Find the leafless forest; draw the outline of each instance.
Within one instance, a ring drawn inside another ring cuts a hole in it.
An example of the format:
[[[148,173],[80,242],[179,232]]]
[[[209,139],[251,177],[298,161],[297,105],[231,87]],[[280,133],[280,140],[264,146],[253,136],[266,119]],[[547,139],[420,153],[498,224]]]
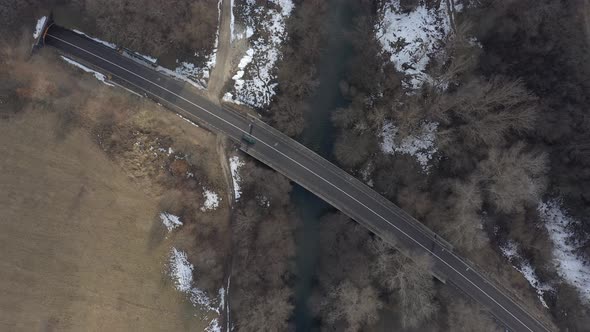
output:
[[[361,170],[372,167],[375,188],[451,241],[462,252],[494,274],[505,273],[492,270],[492,256],[501,257],[498,248],[508,240],[517,241],[544,280],[555,280],[555,272],[551,268],[551,243],[539,221],[536,208],[543,196],[559,195],[582,222],[577,233],[580,240],[579,254],[588,258],[588,196],[590,180],[586,171],[590,162],[587,107],[588,37],[584,29],[587,11],[582,1],[565,2],[548,0],[539,2],[523,1],[480,1],[478,6],[457,15],[455,31],[446,42],[447,61],[431,63],[429,69],[435,81],[414,94],[407,94],[395,69],[373,64],[382,62],[383,55],[372,33],[374,14],[368,5],[365,17],[358,24],[354,38],[358,57],[349,68],[350,106],[334,113],[333,122],[341,130],[333,154],[343,166],[362,177]],[[414,132],[425,122],[438,122],[437,146],[440,156],[431,172],[426,177],[413,159],[405,156],[391,157],[380,152],[374,133],[379,131],[385,121],[394,121],[402,137]],[[560,284],[553,293],[545,295],[555,319],[562,328],[581,330],[587,325],[587,310],[567,284]],[[442,93],[436,84],[442,81],[453,83]],[[470,37],[477,37],[482,47],[471,42]]]

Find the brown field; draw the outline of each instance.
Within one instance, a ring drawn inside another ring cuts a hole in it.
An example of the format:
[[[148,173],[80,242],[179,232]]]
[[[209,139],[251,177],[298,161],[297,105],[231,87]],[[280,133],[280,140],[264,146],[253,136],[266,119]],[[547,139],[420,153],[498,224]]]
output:
[[[199,313],[173,286],[164,272],[170,245],[156,216],[158,207],[157,196],[139,188],[121,168],[106,157],[85,131],[75,129],[64,137],[56,135],[56,119],[51,114],[29,111],[0,122],[0,331],[169,331],[202,330],[209,323],[198,319]]]

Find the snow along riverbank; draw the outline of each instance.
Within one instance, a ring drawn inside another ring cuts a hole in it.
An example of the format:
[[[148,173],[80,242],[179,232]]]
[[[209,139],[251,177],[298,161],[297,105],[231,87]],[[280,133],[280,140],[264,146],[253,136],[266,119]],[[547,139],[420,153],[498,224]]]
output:
[[[420,0],[418,5],[411,10],[403,10],[400,0],[391,0],[381,8],[380,14],[383,19],[376,24],[377,37],[383,49],[391,54],[390,60],[395,66],[397,70],[407,75],[408,79],[404,81],[404,87],[411,89],[418,89],[426,82],[432,79],[427,73],[427,65],[443,48],[445,39],[451,31],[450,14],[447,9],[445,1],[440,1],[438,7],[428,7],[424,0]]]
[[[290,15],[294,6],[291,0],[272,0],[262,3],[248,0],[240,7],[243,11],[240,16],[244,18],[245,27],[240,31],[236,30],[234,15],[233,11],[237,8],[232,0],[232,17],[231,22],[232,40],[244,38],[248,39],[249,47],[239,62],[237,73],[232,77],[234,83],[232,89],[224,95],[223,100],[259,108],[267,106],[275,94],[275,90],[277,86],[275,68],[277,61],[281,58],[280,47],[286,37],[286,20]]]
[[[559,275],[567,282],[578,289],[581,296],[586,303],[590,305],[590,263],[576,252],[580,245],[575,239],[572,227],[580,221],[573,219],[563,208],[560,199],[553,199],[539,204],[537,209],[553,243],[553,261]]]

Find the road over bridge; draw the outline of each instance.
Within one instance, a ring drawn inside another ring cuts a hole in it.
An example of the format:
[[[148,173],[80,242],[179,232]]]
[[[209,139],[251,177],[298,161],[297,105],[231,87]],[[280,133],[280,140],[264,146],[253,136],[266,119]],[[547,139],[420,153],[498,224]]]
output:
[[[240,144],[243,151],[278,171],[331,204],[388,242],[402,247],[416,254],[431,255],[433,274],[458,288],[485,306],[512,331],[550,331],[544,324],[530,313],[458,255],[454,253],[451,246],[411,216],[358,180],[305,147],[255,118],[244,115],[214,104],[196,92],[192,86],[157,71],[150,66],[124,56],[115,50],[57,25],[50,25],[44,36],[44,43],[58,49],[62,52],[73,56],[107,74],[130,89],[164,104],[172,110],[213,130],[224,134]],[[251,144],[244,141],[242,136],[249,133],[251,124],[253,128],[251,136],[255,143]]]

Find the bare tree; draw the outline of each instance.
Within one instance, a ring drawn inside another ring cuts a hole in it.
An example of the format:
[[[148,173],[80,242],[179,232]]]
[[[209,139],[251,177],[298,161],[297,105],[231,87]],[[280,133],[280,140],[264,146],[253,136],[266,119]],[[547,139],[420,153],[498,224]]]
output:
[[[547,182],[545,175],[548,169],[547,167],[548,157],[546,153],[524,152],[525,144],[520,142],[511,147],[507,150],[493,149],[491,150],[487,159],[480,163],[478,170],[478,174],[485,185],[484,187],[489,200],[499,211],[507,213],[522,211],[524,207],[532,204],[536,204],[545,190]]]
[[[279,94],[271,106],[272,124],[289,136],[297,136],[303,131],[305,124],[305,114],[309,111],[309,107],[307,103],[303,101],[294,99],[289,94]]]
[[[276,171],[261,167],[255,166],[255,163],[249,163],[241,169],[244,183],[243,196],[259,200],[262,200],[267,203],[271,210],[275,208],[282,208],[289,203],[289,194],[292,188],[288,179],[284,176]]]
[[[376,322],[378,317],[378,311],[383,305],[379,298],[376,290],[370,285],[361,288],[347,280],[332,288],[329,292],[327,298],[323,304],[323,308],[327,322],[333,324],[340,320],[344,320],[347,326],[346,331],[358,331],[364,326]]]
[[[176,0],[166,3],[155,0],[142,0],[130,2],[107,0],[85,0],[69,6],[82,13],[87,19],[94,23],[97,29],[88,32],[140,52],[159,57],[172,49],[178,50],[185,54],[209,54],[214,45],[215,32],[217,28],[217,7],[216,3],[204,0],[190,1]]]
[[[471,250],[480,248],[487,243],[487,238],[482,228],[482,220],[479,214],[482,208],[483,199],[479,182],[473,176],[465,181],[458,180],[451,183],[450,188],[451,193],[447,201],[450,207],[445,220],[444,224],[440,225],[442,235],[452,243],[457,246],[465,250]]]
[[[339,162],[348,167],[355,167],[365,162],[375,146],[374,142],[375,136],[368,132],[357,136],[353,131],[346,131],[341,134],[335,144],[334,153]]]
[[[287,330],[287,322],[291,314],[293,307],[289,300],[292,294],[290,290],[285,288],[272,291],[266,296],[261,298],[255,298],[251,297],[251,308],[248,309],[249,315],[239,320],[238,325],[239,330],[244,331],[282,331]]]
[[[449,304],[448,325],[449,330],[461,332],[498,332],[502,331],[499,325],[493,320],[492,316],[479,305],[472,301],[468,301],[456,296],[451,297],[445,297],[446,301]]]
[[[234,229],[234,252],[235,258],[231,273],[237,277],[232,282],[232,312],[237,325],[243,331],[270,331],[285,330],[293,308],[291,301],[292,291],[287,282],[292,278],[293,264],[293,257],[295,253],[294,232],[294,216],[290,214],[287,206],[291,187],[289,181],[281,175],[269,169],[257,166],[253,163],[248,163],[241,169],[243,193],[237,207]],[[270,206],[260,203],[261,195],[265,196],[265,202],[269,202]]]
[[[460,120],[462,124],[446,129],[454,132],[454,142],[464,140],[466,145],[483,144],[489,146],[497,146],[504,142],[508,133],[520,133],[533,129],[536,113],[536,97],[531,94],[520,80],[511,80],[499,77],[495,77],[489,80],[473,80],[459,88],[456,93],[447,96],[441,101],[443,110],[449,111]]]
[[[377,258],[372,267],[373,274],[376,275],[380,283],[387,289],[393,291],[401,313],[403,327],[416,327],[431,317],[438,310],[438,306],[434,300],[435,292],[433,280],[430,273],[431,261],[429,257],[425,256],[412,256],[412,259],[396,251],[380,240],[378,240],[373,247],[374,252],[377,254]]]
[[[444,88],[454,83],[458,83],[464,77],[472,73],[478,61],[477,60],[481,49],[471,37],[472,23],[468,21],[463,21],[450,33],[444,45],[444,52],[439,52],[444,59],[437,59],[437,61],[431,70],[431,74],[434,78],[433,85],[437,88]]]

